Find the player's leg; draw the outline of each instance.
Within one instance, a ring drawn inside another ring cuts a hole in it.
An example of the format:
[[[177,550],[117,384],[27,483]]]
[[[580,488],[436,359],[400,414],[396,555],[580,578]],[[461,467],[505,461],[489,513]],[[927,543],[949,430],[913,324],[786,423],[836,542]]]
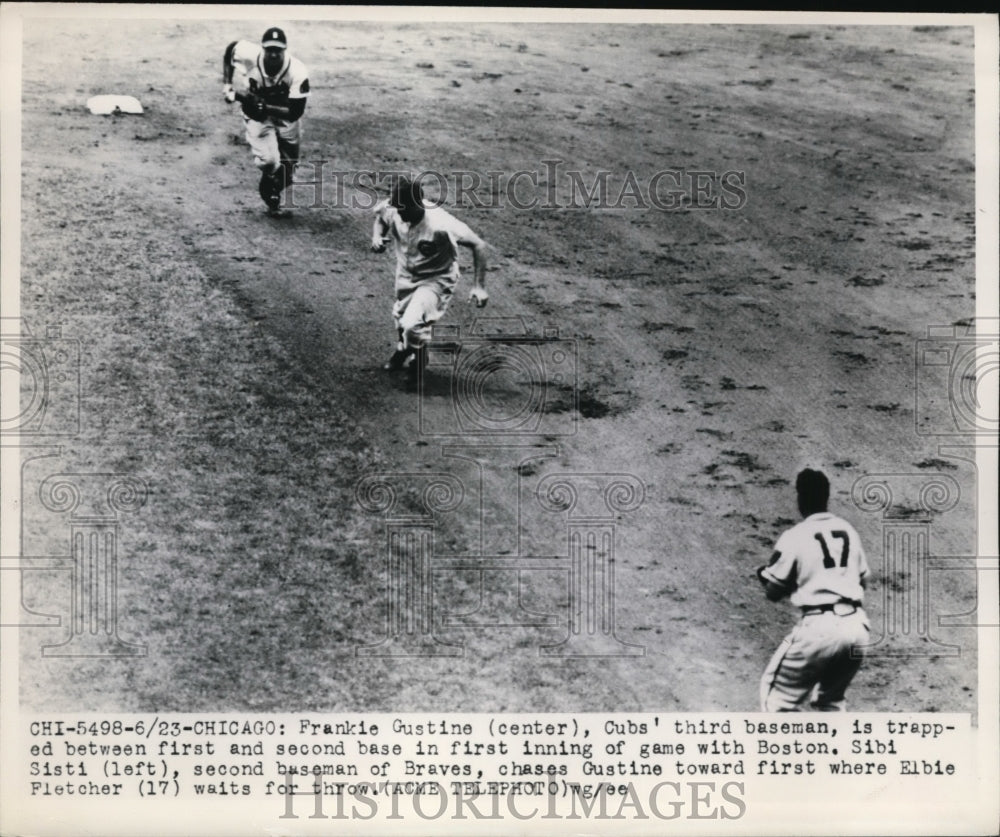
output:
[[[294,171],[297,165],[299,158],[299,145],[279,141],[280,161],[280,181],[282,190],[287,189],[292,183]]]
[[[415,354],[415,360],[410,367],[414,372],[427,364],[427,346],[431,342],[433,326],[445,314],[451,297],[451,293],[444,293],[436,284],[419,285],[410,296],[409,302],[399,318],[398,323],[401,330],[403,344]]]
[[[270,172],[263,170],[261,176],[258,186],[260,196],[267,206],[269,211],[274,212],[278,211],[280,204],[280,168],[278,171]]]
[[[402,370],[414,353],[413,349],[408,349],[403,342],[401,329],[399,331],[399,338],[394,353],[383,366],[383,369],[390,371]]]
[[[255,164],[260,170],[259,194],[270,209],[277,209],[280,203],[280,190],[278,186],[281,168],[281,163],[276,130],[272,124],[245,119],[246,129],[246,136]]]
[[[394,306],[393,313],[399,340],[394,354],[383,367],[388,370],[398,370],[407,366],[413,373],[425,366],[427,361],[427,346],[431,340],[433,324],[441,318],[447,309],[451,294],[442,292],[435,284],[424,284],[398,299]]]
[[[396,302],[393,313],[397,328],[398,341],[395,352],[385,364],[383,368],[390,371],[398,370],[408,367],[415,372],[426,363],[426,344],[429,340],[431,324],[427,320],[438,308],[435,295],[425,285],[411,292]]]
[[[768,712],[802,711],[808,702],[815,686],[820,672],[815,645],[811,637],[808,622],[804,619],[785,638],[772,657],[761,679],[760,687],[761,711]]]
[[[412,298],[412,291],[399,297],[394,304],[392,313],[397,333],[397,341],[394,353],[383,367],[387,372],[402,369],[413,354],[413,350],[408,347],[404,340],[404,330],[401,324],[401,320]]]
[[[299,159],[301,143],[301,132],[300,123],[296,121],[293,125],[277,128],[277,134],[280,163],[280,181],[282,190],[287,189],[292,183],[293,175]]]
[[[829,653],[824,664],[824,669],[819,681],[812,707],[815,711],[845,711],[846,705],[845,692],[860,668],[863,661],[863,650],[870,642],[870,634],[867,618],[861,610],[850,616],[836,617],[835,628],[836,635],[831,637]]]
[[[274,173],[280,167],[280,157],[275,126],[269,122],[260,122],[244,117],[246,139],[251,149],[255,165],[263,171]]]
[[[402,341],[405,347],[412,349],[418,349],[431,339],[432,324],[440,317],[439,310],[439,300],[437,294],[430,285],[420,285],[409,295],[406,305],[401,311],[397,321],[398,326],[402,334]]]

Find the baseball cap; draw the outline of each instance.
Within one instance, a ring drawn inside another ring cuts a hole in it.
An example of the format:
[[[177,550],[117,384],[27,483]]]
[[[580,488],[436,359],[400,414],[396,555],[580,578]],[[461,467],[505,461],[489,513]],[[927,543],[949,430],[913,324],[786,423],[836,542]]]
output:
[[[277,27],[272,27],[266,31],[262,38],[262,47],[274,47],[287,48],[287,39],[283,30]]]
[[[409,207],[415,208],[423,206],[423,194],[421,185],[419,181],[411,181],[407,176],[400,176],[393,185],[390,191],[390,205],[397,209]]]

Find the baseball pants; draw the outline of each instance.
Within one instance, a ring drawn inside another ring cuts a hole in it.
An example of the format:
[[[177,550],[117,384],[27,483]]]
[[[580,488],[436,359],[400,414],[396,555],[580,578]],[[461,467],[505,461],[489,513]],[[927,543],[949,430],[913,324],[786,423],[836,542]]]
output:
[[[282,192],[291,184],[294,170],[298,160],[301,134],[300,120],[288,126],[279,127],[270,122],[258,122],[244,116],[247,140],[250,145],[255,164],[262,172],[259,187],[260,197],[270,206],[277,206]]]
[[[433,325],[445,314],[452,295],[433,284],[420,284],[413,291],[398,299],[393,308],[393,316],[401,336],[403,347],[416,349],[430,342]]]
[[[279,127],[270,122],[258,122],[245,116],[246,139],[251,148],[255,165],[266,172],[275,172],[284,161],[297,162],[301,138],[301,119],[285,127]]]
[[[869,644],[869,623],[863,609],[859,608],[853,613],[841,616],[832,611],[805,615],[778,647],[762,677],[760,689],[761,709],[766,712],[801,711],[807,707],[817,711],[845,711],[845,692],[861,665],[863,648]]]

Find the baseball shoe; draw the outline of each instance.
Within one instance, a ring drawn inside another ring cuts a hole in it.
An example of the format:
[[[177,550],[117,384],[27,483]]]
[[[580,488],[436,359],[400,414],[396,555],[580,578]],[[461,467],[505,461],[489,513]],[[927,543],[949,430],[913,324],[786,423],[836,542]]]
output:
[[[410,358],[414,353],[414,349],[405,348],[397,349],[387,362],[383,365],[383,369],[387,371],[397,371],[403,369]]]
[[[283,208],[278,205],[273,205],[269,204],[267,210],[268,216],[272,218],[287,218],[291,216],[291,211]]]

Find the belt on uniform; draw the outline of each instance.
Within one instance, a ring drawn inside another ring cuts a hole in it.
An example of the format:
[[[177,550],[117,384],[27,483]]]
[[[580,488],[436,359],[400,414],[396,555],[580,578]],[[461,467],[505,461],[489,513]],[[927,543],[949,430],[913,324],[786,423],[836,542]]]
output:
[[[853,600],[842,600],[837,602],[802,608],[802,616],[814,615],[828,612],[832,612],[839,616],[844,616],[853,614],[861,609],[861,603]]]

